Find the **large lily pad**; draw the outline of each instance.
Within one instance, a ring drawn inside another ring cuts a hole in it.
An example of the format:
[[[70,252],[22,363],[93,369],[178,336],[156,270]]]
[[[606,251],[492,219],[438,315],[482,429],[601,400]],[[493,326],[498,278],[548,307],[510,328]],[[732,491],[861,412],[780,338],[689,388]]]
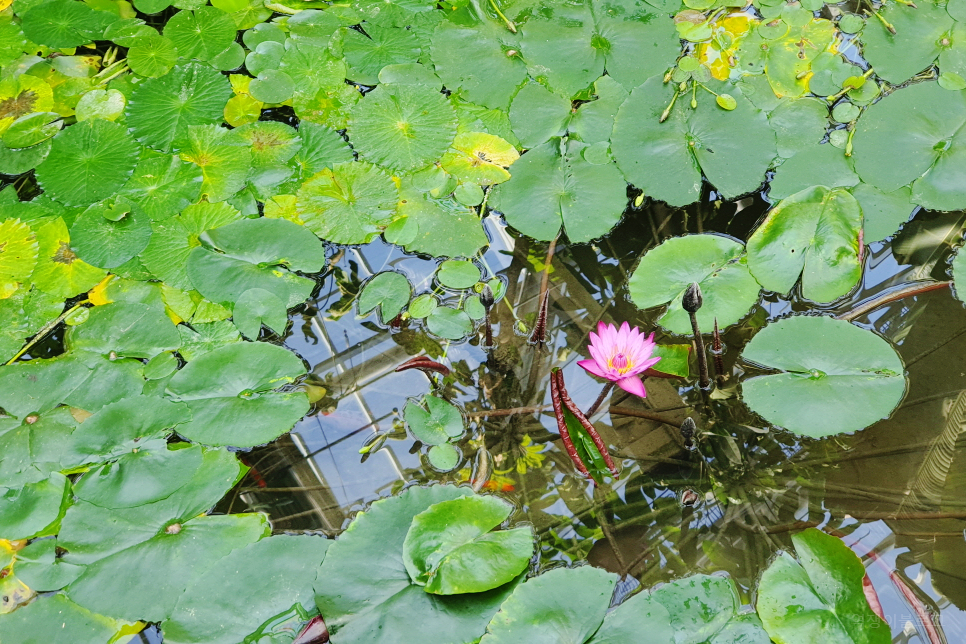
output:
[[[81,259],[94,266],[104,268],[114,268],[123,264],[144,250],[149,242],[152,232],[149,218],[140,208],[124,197],[115,197],[92,205],[79,216],[70,230],[72,247]]]
[[[560,642],[584,643],[598,629],[609,606],[618,575],[588,566],[570,569],[558,568],[530,579],[516,588],[489,624],[480,644],[556,644]]]
[[[115,302],[93,308],[87,321],[82,325],[70,327],[66,341],[70,348],[108,355],[142,358],[151,358],[163,351],[177,349],[182,342],[175,326],[167,316],[157,308],[137,302]]]
[[[52,532],[45,530],[61,516],[64,504],[66,488],[69,484],[65,476],[54,471],[48,478],[16,488],[0,487],[0,539],[15,540],[27,539]]]
[[[324,169],[306,181],[298,192],[297,203],[298,216],[304,221],[306,226],[321,238],[335,243],[348,244],[368,243],[386,227],[392,220],[397,198],[397,190],[389,176],[377,167],[365,162],[350,161],[334,164],[332,168]]]
[[[54,138],[51,150],[44,162],[36,169],[38,182],[51,197],[67,205],[86,206],[112,195],[127,182],[133,171],[137,162],[139,147],[123,126],[101,119],[92,119],[65,129]]]
[[[153,396],[138,395],[123,399],[105,406],[77,427],[71,435],[70,440],[73,449],[92,460],[117,456],[128,453],[143,444],[145,440],[157,437],[165,431],[191,419],[185,404]]]
[[[109,24],[113,21],[111,15],[96,11],[85,4],[69,0],[52,0],[47,2],[31,3],[28,8],[22,15],[22,27],[25,35],[33,42],[55,48],[70,48],[79,46],[100,38]]]
[[[825,317],[795,316],[769,324],[752,339],[742,354],[743,359],[783,373],[758,376],[742,382],[744,402],[768,421],[799,434],[818,437],[860,430],[889,415],[903,397],[905,386],[902,361],[889,343],[872,332],[843,321]]]
[[[627,204],[626,183],[615,165],[611,162],[595,165],[587,161],[582,153],[589,146],[577,141],[568,141],[564,150],[559,142],[551,141],[530,151],[514,164],[511,180],[496,187],[490,203],[502,212],[511,226],[534,238],[547,241],[555,239],[562,226],[571,242],[588,242],[607,233],[620,219]]]
[[[944,8],[937,3],[930,1],[918,6],[909,6],[899,3],[884,5],[879,14],[894,26],[896,33],[892,33],[878,20],[870,20],[862,33],[863,54],[873,67],[877,75],[893,84],[898,85],[931,65],[944,49],[941,40],[953,26],[954,22]]]
[[[681,304],[681,296],[692,283],[699,283],[703,294],[703,305],[696,315],[703,332],[710,332],[716,320],[721,329],[742,320],[759,299],[760,286],[749,271],[742,244],[732,239],[718,235],[702,234],[669,239],[646,253],[628,282],[629,295],[638,307],[644,309],[670,303],[667,310],[658,320],[659,324],[673,333],[685,335],[691,333],[690,317]]]
[[[493,496],[468,496],[437,503],[414,517],[403,546],[403,559],[412,581],[425,586],[426,592],[442,595],[483,592],[510,582],[526,569],[534,550],[534,536],[532,528],[524,527],[490,532],[508,518],[514,506]]]
[[[189,586],[194,584],[213,563],[235,550],[269,535],[270,526],[264,514],[236,514],[198,517],[182,523],[172,523],[154,537],[89,565],[83,574],[67,588],[67,596],[79,605],[101,614],[129,620],[163,621],[172,614],[178,600]]]
[[[103,269],[97,268],[80,259],[69,246],[70,237],[66,225],[61,217],[45,223],[37,222],[38,262],[31,278],[37,288],[52,296],[63,298],[71,297],[90,289],[103,279],[106,273]]]
[[[180,56],[187,59],[198,59],[204,61],[210,61],[220,54],[234,41],[237,34],[237,28],[230,15],[215,7],[202,6],[193,11],[181,11],[172,16],[165,24],[163,35],[171,40]]]
[[[14,293],[25,279],[32,273],[36,264],[38,253],[38,244],[36,236],[30,227],[16,219],[8,219],[0,224],[0,299],[5,299]]]
[[[5,644],[33,644],[40,641],[49,644],[71,644],[105,642],[121,636],[125,625],[107,617],[89,611],[73,603],[62,594],[58,594],[40,598],[0,620],[0,636]]]
[[[279,535],[260,540],[243,548],[238,549],[214,563],[196,583],[189,587],[179,599],[172,615],[161,626],[165,642],[172,644],[237,644],[272,617],[283,612],[295,603],[299,603],[309,612],[313,607],[313,587],[320,564],[331,542],[318,536],[297,536]]]
[[[813,528],[792,536],[798,558],[797,562],[788,552],[782,552],[763,573],[758,588],[757,610],[768,633],[776,644],[818,644],[831,641],[847,644],[887,644],[892,641],[890,625],[872,612],[863,590],[864,567],[860,559],[839,539]]]
[[[196,164],[201,168],[203,179],[201,193],[209,202],[217,202],[230,198],[246,185],[252,170],[251,144],[236,131],[213,125],[188,126],[186,139],[179,154],[185,160]]]
[[[179,433],[192,440],[209,445],[253,446],[265,443],[288,431],[310,408],[305,392],[298,391],[282,393],[273,391],[305,373],[305,368],[300,359],[284,348],[264,343],[235,343],[215,349],[192,360],[171,379],[167,390],[175,399],[186,403],[192,415],[192,420],[178,427]]]
[[[320,580],[339,579],[340,584],[322,583],[316,587],[316,600],[334,644],[344,644],[363,641],[375,644],[443,644],[474,641],[484,630],[487,623],[511,590],[511,584],[483,593],[447,596],[432,595],[412,582],[403,561],[403,545],[414,516],[437,503],[473,494],[469,488],[443,485],[428,487],[411,487],[398,496],[373,503],[367,511],[358,515],[349,527],[329,549],[319,572]]]
[[[400,192],[397,217],[385,231],[386,240],[400,245],[410,252],[422,253],[438,257],[472,256],[489,241],[476,212],[470,207],[464,206],[450,198],[436,199],[427,194],[411,189],[405,189]]]
[[[176,215],[198,198],[203,180],[201,168],[195,164],[184,161],[178,156],[158,153],[151,150],[144,150],[132,176],[118,193],[133,201],[153,220],[162,220]]]
[[[419,169],[438,159],[449,147],[456,135],[456,113],[443,95],[427,86],[389,84],[378,87],[353,108],[348,127],[349,136],[362,158],[393,170],[404,172]]]
[[[784,199],[768,213],[765,219],[747,241],[747,265],[762,287],[786,295],[802,275],[802,296],[815,302],[831,302],[845,295],[855,287],[861,276],[859,239],[862,223],[862,211],[854,197],[842,188],[831,189],[816,185]]]
[[[673,98],[676,86],[664,83],[661,75],[652,78],[633,91],[618,111],[612,138],[612,150],[618,165],[628,180],[650,196],[676,206],[686,205],[699,198],[703,174],[728,199],[754,190],[761,185],[766,170],[776,155],[775,135],[764,113],[758,110],[734,88],[726,89],[724,85],[708,84],[716,91],[733,93],[736,103],[735,110],[727,111],[715,104],[715,97],[703,91],[697,97],[698,108],[692,110],[685,99],[678,100],[665,122],[658,121]]]

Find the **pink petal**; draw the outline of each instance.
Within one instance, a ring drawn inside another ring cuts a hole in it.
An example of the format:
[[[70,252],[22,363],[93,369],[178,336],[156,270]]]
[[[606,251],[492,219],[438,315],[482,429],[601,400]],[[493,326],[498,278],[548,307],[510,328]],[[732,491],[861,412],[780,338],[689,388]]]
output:
[[[589,335],[591,342],[590,346],[602,346],[602,338],[593,332],[590,332]]]
[[[577,364],[593,375],[603,378],[609,379],[607,375],[600,367],[596,361],[591,359],[578,361]]]
[[[617,381],[618,386],[629,393],[645,398],[647,394],[643,383],[637,375],[623,378]]]
[[[588,349],[593,359],[598,365],[601,370],[605,372],[608,368],[607,365],[607,361],[602,354],[598,348],[594,346],[589,346]]]
[[[600,321],[599,320],[597,329],[600,336],[603,337],[605,332],[608,325],[602,321]]]
[[[661,359],[660,357],[657,357],[646,360],[640,364],[639,368],[635,368],[635,373],[640,373],[645,371],[653,366],[658,363]]]

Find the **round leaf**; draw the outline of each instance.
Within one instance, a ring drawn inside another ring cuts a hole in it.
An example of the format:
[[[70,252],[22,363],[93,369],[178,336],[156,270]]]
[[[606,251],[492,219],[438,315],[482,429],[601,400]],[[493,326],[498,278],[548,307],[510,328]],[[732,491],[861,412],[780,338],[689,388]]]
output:
[[[259,288],[254,288],[246,291],[239,297],[233,308],[233,322],[242,334],[252,341],[257,340],[263,324],[279,335],[283,334],[288,321],[286,306],[274,293]]]
[[[433,310],[426,318],[427,327],[430,332],[442,338],[452,340],[458,340],[473,332],[473,323],[469,316],[463,311],[446,306],[440,306]]]
[[[421,401],[426,405],[426,409],[414,402],[409,402],[404,409],[404,418],[415,438],[428,445],[437,445],[447,442],[451,439],[460,437],[464,431],[464,419],[462,414],[456,406],[436,396],[428,395]]]
[[[377,274],[364,285],[359,296],[359,315],[366,315],[378,306],[380,319],[385,325],[396,317],[408,303],[411,296],[412,288],[408,279],[402,274],[390,271]]]
[[[438,445],[434,445],[428,450],[427,455],[431,465],[437,470],[441,472],[448,472],[454,470],[460,462],[460,452],[456,447],[448,443]]]
[[[296,208],[298,215],[309,229],[320,237],[333,243],[348,244],[368,243],[391,222],[395,210],[397,191],[390,177],[376,167],[364,162],[351,161],[335,164],[331,169],[325,168],[304,183],[298,192]]]
[[[441,264],[437,272],[437,278],[441,284],[450,288],[457,289],[469,288],[481,280],[481,271],[473,262],[465,260],[447,260]]]
[[[166,498],[186,484],[202,464],[202,448],[198,446],[169,450],[164,440],[150,442],[131,452],[120,456],[117,461],[106,463],[87,472],[73,487],[75,496],[97,506],[114,509],[139,506]]]
[[[235,40],[237,28],[230,15],[219,9],[205,6],[193,11],[180,11],[170,18],[165,25],[163,35],[172,42],[181,58],[210,61],[221,53]]]
[[[146,38],[138,39],[135,45],[130,48],[127,55],[128,65],[132,71],[141,76],[148,77],[159,77],[168,73],[178,60],[179,51],[173,41],[167,37],[156,35]]]
[[[818,437],[860,430],[889,415],[903,397],[905,386],[902,362],[890,344],[873,333],[846,322],[825,317],[795,316],[769,324],[752,339],[742,354],[743,359],[784,373],[754,377],[742,383],[744,402],[768,421],[799,434]]]
[[[71,242],[72,247],[79,257],[93,266],[108,268],[120,266],[145,249],[149,242],[152,233],[149,219],[139,208],[122,196],[111,202],[102,202],[92,205],[79,216],[70,230]]]
[[[71,349],[89,351],[105,355],[113,353],[120,357],[151,358],[163,351],[177,349],[180,345],[180,336],[169,318],[159,309],[137,302],[115,302],[110,304],[94,307],[87,322],[82,325],[71,328],[66,339]]]

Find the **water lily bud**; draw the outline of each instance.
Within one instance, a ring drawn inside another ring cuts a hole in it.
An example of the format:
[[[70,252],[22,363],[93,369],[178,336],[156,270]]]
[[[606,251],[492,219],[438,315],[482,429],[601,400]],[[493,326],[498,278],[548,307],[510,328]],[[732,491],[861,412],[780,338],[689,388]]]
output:
[[[684,440],[685,446],[690,449],[693,445],[693,438],[696,428],[696,422],[691,418],[689,417],[685,419],[680,428],[681,434]]]
[[[482,289],[479,296],[481,302],[483,306],[487,309],[493,306],[494,302],[494,295],[489,285],[485,284]]]
[[[183,526],[179,523],[173,523],[168,526],[165,530],[166,534],[172,535],[179,534]]]
[[[690,507],[696,504],[699,498],[698,494],[694,490],[688,489],[683,492],[682,498],[682,504],[686,506]]]
[[[27,415],[24,420],[25,424],[32,424],[36,423],[39,419],[39,415],[35,413],[34,413]]]
[[[682,299],[682,307],[689,313],[696,313],[701,307],[703,303],[703,298],[700,286],[696,283],[692,283],[685,292]]]

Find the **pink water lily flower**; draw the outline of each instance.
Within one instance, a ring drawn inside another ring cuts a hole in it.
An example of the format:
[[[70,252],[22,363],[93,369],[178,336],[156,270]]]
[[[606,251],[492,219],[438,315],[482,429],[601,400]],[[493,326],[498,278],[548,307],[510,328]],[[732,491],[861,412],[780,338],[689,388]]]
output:
[[[599,322],[597,334],[590,332],[591,343],[588,348],[593,359],[581,360],[577,364],[594,375],[614,382],[625,391],[643,398],[647,396],[643,382],[638,375],[660,361],[661,357],[651,357],[656,345],[653,340],[654,334],[645,337],[637,327],[630,327],[625,320],[619,329],[613,325]]]

